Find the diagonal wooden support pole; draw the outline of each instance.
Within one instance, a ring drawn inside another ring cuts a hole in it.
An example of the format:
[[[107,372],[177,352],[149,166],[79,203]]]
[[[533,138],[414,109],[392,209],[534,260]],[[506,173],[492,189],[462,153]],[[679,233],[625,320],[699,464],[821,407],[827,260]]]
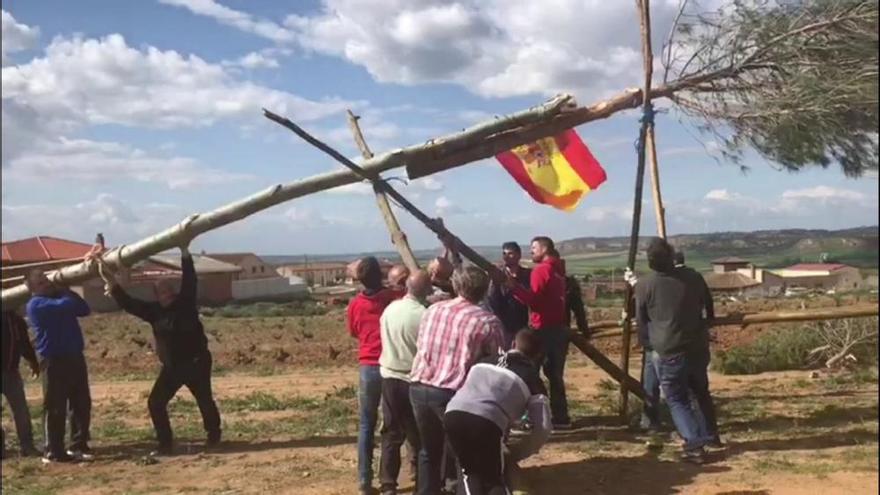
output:
[[[391,235],[392,242],[395,246],[403,262],[411,272],[419,269],[419,265],[397,220],[391,208],[386,194],[373,183],[373,187],[378,207],[382,216]],[[366,142],[358,123],[360,117],[353,114],[351,110],[347,110],[348,119],[349,125],[356,143],[366,161],[374,156]]]
[[[459,252],[470,261],[482,269],[488,272],[491,278],[504,276],[498,267],[487,260],[448,231],[441,221],[430,218],[377,175],[364,170],[340,153],[311,135],[296,124],[285,118],[264,109],[264,116],[290,130],[311,144],[332,157],[350,169],[364,179],[372,182],[375,187],[394,199],[405,209],[425,225],[428,229],[441,236],[448,237],[454,241]],[[619,382],[624,389],[631,391],[644,400],[648,401],[647,395],[639,382],[617,367],[583,337],[573,332],[572,342],[590,359],[614,379]]]
[[[365,170],[331,147],[317,139],[288,119],[264,109],[264,114],[267,118],[292,131],[303,139],[344,165],[364,180],[368,180],[379,190],[396,201],[402,208],[406,210],[438,236],[450,238],[455,244],[460,254],[485,271],[493,277],[503,277],[502,272],[493,264],[481,256],[446,229],[442,222],[436,220],[425,214],[386,182],[377,174]]]

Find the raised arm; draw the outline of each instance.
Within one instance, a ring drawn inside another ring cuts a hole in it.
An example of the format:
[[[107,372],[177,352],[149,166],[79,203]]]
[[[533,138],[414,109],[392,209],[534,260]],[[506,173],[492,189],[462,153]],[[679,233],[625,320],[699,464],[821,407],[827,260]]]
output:
[[[111,295],[118,305],[122,309],[126,312],[147,322],[152,322],[154,318],[154,313],[152,309],[153,305],[151,303],[134,298],[127,294],[121,286],[114,284],[111,290]]]
[[[197,300],[197,275],[195,270],[193,258],[186,246],[181,246],[181,263],[182,277],[180,291],[178,298],[188,303],[195,305]]]
[[[29,312],[29,316],[31,316],[31,310],[38,311],[43,310],[51,312],[72,312],[75,316],[80,317],[88,316],[90,313],[90,308],[84,299],[74,292],[69,289],[63,289],[61,296],[56,298],[46,297],[33,298],[28,306]]]

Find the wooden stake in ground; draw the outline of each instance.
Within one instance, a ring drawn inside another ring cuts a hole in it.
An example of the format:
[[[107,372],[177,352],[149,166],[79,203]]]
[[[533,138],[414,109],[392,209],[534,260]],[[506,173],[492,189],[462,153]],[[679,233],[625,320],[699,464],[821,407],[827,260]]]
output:
[[[632,226],[627,266],[634,271],[638,248],[643,184],[646,156],[646,142],[649,128],[653,123],[653,116],[654,112],[651,100],[651,81],[653,74],[653,59],[650,35],[650,23],[649,0],[637,0],[640,14],[640,20],[645,77],[643,93],[643,113],[638,142],[638,159],[634,197]],[[625,316],[622,334],[620,367],[628,376],[632,329],[631,313],[634,307],[632,286],[627,283],[624,300],[624,308]],[[628,415],[628,390],[622,386],[620,392],[619,414],[624,420]]]
[[[404,264],[413,272],[419,269],[419,265],[397,220],[391,208],[387,197],[385,193],[373,183],[373,187],[378,207],[382,216],[391,235],[391,239],[399,254]],[[356,143],[361,153],[365,160],[371,159],[374,155],[366,143],[358,122],[359,116],[354,115],[349,109],[347,112],[349,125]]]

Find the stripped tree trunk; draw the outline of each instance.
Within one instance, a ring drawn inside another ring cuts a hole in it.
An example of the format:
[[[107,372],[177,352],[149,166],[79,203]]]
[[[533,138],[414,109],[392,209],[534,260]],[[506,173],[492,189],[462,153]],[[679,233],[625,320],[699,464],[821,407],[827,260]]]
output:
[[[419,269],[419,265],[397,220],[391,208],[386,194],[375,186],[373,187],[378,207],[382,216],[391,235],[391,239],[399,254],[403,262],[411,271],[415,271]],[[347,111],[349,124],[356,143],[364,159],[369,160],[374,156],[366,142],[363,135],[358,122],[359,117],[354,115],[350,110]]]
[[[639,7],[644,69],[643,114],[639,137],[638,157],[631,232],[627,266],[634,271],[639,239],[643,185],[646,154],[646,139],[653,126],[653,109],[651,99],[651,83],[653,75],[653,56],[651,46],[649,0],[636,0]],[[633,287],[628,283],[625,290],[624,305],[625,318],[622,333],[620,367],[628,376],[632,328],[631,312],[635,309],[633,298]],[[620,390],[619,414],[624,420],[628,415],[628,390],[622,386]],[[642,367],[646,358],[642,355]]]

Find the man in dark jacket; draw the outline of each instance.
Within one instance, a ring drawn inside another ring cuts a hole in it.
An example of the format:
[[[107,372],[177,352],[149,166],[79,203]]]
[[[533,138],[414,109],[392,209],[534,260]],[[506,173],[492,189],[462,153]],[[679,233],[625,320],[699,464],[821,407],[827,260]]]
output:
[[[510,290],[502,284],[492,282],[488,298],[488,304],[493,313],[501,320],[504,331],[504,349],[507,350],[511,348],[514,338],[518,331],[528,327],[529,312],[527,306],[515,298]],[[519,245],[515,242],[506,242],[502,245],[503,271],[508,274],[520,285],[527,289],[530,285],[531,270],[521,266],[520,262],[522,253]]]
[[[702,338],[700,333],[705,331],[702,313],[704,293],[699,289],[693,273],[675,268],[672,248],[664,239],[654,238],[647,249],[649,267],[655,272],[635,284],[637,316],[639,327],[649,329],[648,339],[651,347],[659,356],[659,366],[660,384],[677,430],[685,442],[682,460],[701,464],[705,460],[704,447],[709,440],[701,427],[700,412],[692,407],[691,383],[697,374],[698,365],[695,361],[695,351],[700,348]]]
[[[23,381],[19,369],[20,360],[23,356],[31,368],[34,377],[38,376],[40,372],[39,364],[28,336],[26,322],[18,314],[11,310],[2,310],[2,362],[2,393],[6,398],[12,413],[22,456],[29,457],[40,455],[40,451],[35,448],[31,423],[31,418],[26,399]],[[2,440],[3,455],[5,456],[5,431]]]
[[[590,331],[587,319],[586,307],[584,303],[580,284],[574,276],[567,276],[565,280],[566,284],[566,321],[565,326],[570,329],[573,315],[576,326],[579,333],[586,337],[590,337]]]
[[[91,408],[91,400],[86,362],[83,352],[85,341],[77,319],[90,315],[90,307],[79,295],[69,289],[60,287],[49,281],[42,270],[34,270],[26,277],[26,284],[32,295],[26,306],[26,313],[35,335],[34,343],[40,362],[43,385],[44,420],[46,433],[46,446],[43,463],[70,462],[76,459],[88,460],[93,457],[88,446]],[[70,411],[71,433],[71,449],[64,451],[65,424],[67,412]]]
[[[117,284],[111,284],[111,295],[122,309],[150,324],[155,338],[157,354],[162,366],[148,399],[148,408],[157,435],[158,447],[153,455],[168,455],[172,453],[173,435],[167,410],[168,403],[182,386],[186,386],[195,398],[200,411],[207,436],[206,446],[210,448],[219,444],[221,436],[221,424],[219,412],[213,397],[211,382],[212,356],[209,351],[203,326],[199,318],[197,299],[197,277],[192,256],[186,244],[180,247],[182,278],[178,292],[171,280],[165,279],[158,282],[155,287],[156,302],[148,302],[132,298]]]
[[[687,279],[694,283],[694,290],[703,294],[702,301],[703,331],[699,333],[699,340],[694,352],[694,373],[691,378],[690,385],[693,397],[701,414],[705,433],[709,436],[708,446],[714,448],[724,448],[718,429],[716,408],[709,388],[708,369],[711,360],[709,326],[714,318],[714,304],[711,292],[702,275],[695,270],[685,265],[684,252],[675,251],[675,268],[688,274]]]

